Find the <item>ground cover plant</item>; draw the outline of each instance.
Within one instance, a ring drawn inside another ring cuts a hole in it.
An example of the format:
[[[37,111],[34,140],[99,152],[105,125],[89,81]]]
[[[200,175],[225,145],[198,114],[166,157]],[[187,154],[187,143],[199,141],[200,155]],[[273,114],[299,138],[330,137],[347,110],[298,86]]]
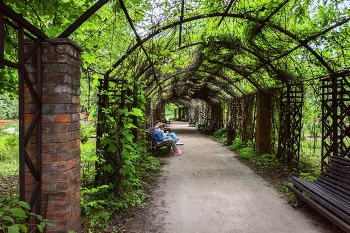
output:
[[[19,162],[18,133],[18,124],[12,123],[8,124],[4,124],[3,126],[0,126],[0,165],[2,169],[0,171],[0,203],[6,203],[18,197],[18,188],[19,190],[18,181]]]
[[[132,212],[127,210],[137,207],[142,207],[149,196],[149,191],[152,187],[150,182],[154,179],[154,175],[160,170],[160,166],[164,163],[164,158],[152,156],[149,152],[145,151],[135,160],[133,161],[135,172],[131,180],[130,177],[126,183],[122,183],[120,187],[120,195],[114,195],[109,186],[105,185],[95,186],[96,164],[103,157],[96,155],[96,138],[90,135],[95,135],[96,129],[94,124],[86,124],[82,126],[83,130],[83,134],[87,134],[91,136],[84,135],[83,137],[88,139],[83,142],[81,146],[81,200],[83,231],[86,232],[101,232],[104,228],[108,227],[109,220],[116,214],[120,213],[127,216]],[[114,226],[114,231],[118,233],[118,226]]]
[[[24,232],[34,232],[36,229],[43,233],[46,226],[52,226],[49,220],[45,219],[40,215],[37,215],[30,212],[30,207],[27,203],[18,200],[19,191],[18,180],[19,161],[18,142],[19,139],[18,134],[18,123],[14,123],[17,121],[7,121],[0,126],[0,167],[2,168],[0,171],[0,232],[15,233]],[[39,222],[36,226],[29,229],[26,225],[26,218],[29,216],[36,218]]]

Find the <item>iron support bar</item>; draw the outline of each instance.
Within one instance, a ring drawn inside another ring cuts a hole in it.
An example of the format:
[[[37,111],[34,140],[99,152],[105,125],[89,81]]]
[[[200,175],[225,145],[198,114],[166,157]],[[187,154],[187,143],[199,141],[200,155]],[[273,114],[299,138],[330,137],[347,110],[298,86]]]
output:
[[[158,78],[155,72],[155,71],[153,63],[150,58],[147,52],[142,44],[143,44],[142,41],[137,32],[129,15],[125,5],[123,1],[124,0],[119,0],[119,2],[124,13],[126,17],[128,22],[134,33],[137,41],[143,51],[144,52],[147,59],[151,65],[153,74],[154,74],[154,78],[159,88],[160,88],[159,84],[158,83]]]
[[[43,40],[40,39],[36,40],[36,41],[26,53],[24,58],[24,62],[27,62],[30,57],[34,51],[38,48],[39,44],[40,46],[42,41]],[[41,61],[41,58],[40,59]]]
[[[67,38],[78,28],[90,17],[98,10],[108,2],[110,1],[108,0],[101,0],[97,2],[85,12],[72,24],[63,32],[56,38]]]
[[[179,33],[179,47],[181,47],[182,30],[182,22],[184,18],[184,0],[182,0],[181,3],[181,14],[180,18]]]
[[[23,26],[19,24],[18,31],[18,60],[20,68],[18,69],[19,74],[19,149],[19,169],[20,191],[20,200],[25,201],[25,153],[26,155],[25,146],[25,133],[24,110],[24,82],[25,84],[24,78],[25,74],[24,69],[25,69],[24,64],[24,37]]]
[[[9,25],[10,26],[16,30],[18,30],[18,26],[7,19],[4,19],[5,24]],[[25,35],[29,38],[33,40],[36,40],[36,37],[33,37],[29,32],[28,34],[25,30],[24,32],[24,36]]]
[[[31,82],[29,77],[26,71],[24,73],[24,79],[27,86],[34,101],[38,109],[42,108],[41,107],[41,102],[39,98],[35,92],[33,85]]]
[[[2,63],[5,65],[19,70],[20,68],[21,70],[21,66],[18,64],[7,60],[3,60]]]
[[[0,13],[0,68],[4,68],[4,61],[3,63],[4,59],[4,15],[1,11]]]
[[[36,95],[40,102],[37,110],[40,113],[38,117],[37,130],[36,140],[37,144],[37,151],[36,162],[38,166],[37,167],[37,172],[39,175],[37,181],[38,186],[37,188],[35,187],[34,191],[37,190],[37,194],[35,194],[36,198],[36,213],[41,213],[43,212],[42,207],[41,179],[42,169],[42,119],[42,49],[41,42],[37,49],[37,81],[37,95]]]
[[[283,2],[268,16],[266,18],[264,21],[264,22],[268,22],[272,16],[276,14],[282,7],[290,1],[291,0],[286,0]],[[250,44],[252,40],[259,31],[261,31],[261,30],[266,24],[266,23],[264,24],[260,24],[258,28],[254,29],[254,34],[250,37],[249,42]]]
[[[2,2],[0,2],[0,12],[2,12],[7,16],[14,20],[18,25],[22,25],[23,27],[34,35],[42,39],[48,38],[50,38],[46,35],[41,31],[35,27],[30,23],[22,17],[23,16],[19,14],[14,11],[9,7]]]
[[[223,16],[221,18],[218,24],[218,28],[224,19],[226,15],[229,11],[233,4],[236,0],[231,0],[231,1],[227,7],[225,11]]]

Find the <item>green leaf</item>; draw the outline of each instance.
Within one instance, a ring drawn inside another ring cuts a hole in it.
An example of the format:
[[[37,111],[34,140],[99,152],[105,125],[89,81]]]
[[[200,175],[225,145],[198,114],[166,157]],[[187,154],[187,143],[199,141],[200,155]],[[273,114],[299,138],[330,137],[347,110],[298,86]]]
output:
[[[116,152],[117,151],[117,147],[113,144],[115,143],[111,143],[110,145],[109,143],[108,150],[108,151],[112,152]]]
[[[22,232],[27,232],[28,230],[28,229],[25,225],[19,224],[17,224],[17,225]]]
[[[30,205],[27,203],[23,201],[19,201],[18,204],[19,205],[24,208],[30,210]]]
[[[14,216],[20,217],[21,218],[25,218],[26,216],[26,212],[23,210],[19,208],[14,208],[10,210]]]
[[[14,219],[12,217],[8,216],[5,216],[1,219],[4,221],[8,221],[14,223]]]
[[[16,226],[12,226],[8,227],[8,233],[19,233],[19,229],[18,226],[14,225]]]
[[[36,215],[36,218],[41,221],[43,220],[42,216],[40,215]]]
[[[134,116],[143,116],[143,111],[142,113],[141,109],[136,108],[132,108],[132,112]]]

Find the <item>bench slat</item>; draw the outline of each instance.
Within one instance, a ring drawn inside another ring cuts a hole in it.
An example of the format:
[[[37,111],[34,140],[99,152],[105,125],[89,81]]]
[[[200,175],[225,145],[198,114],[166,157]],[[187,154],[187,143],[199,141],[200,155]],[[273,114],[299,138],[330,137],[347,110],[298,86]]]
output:
[[[321,177],[316,181],[321,182],[338,190],[348,197],[349,200],[350,198],[350,187],[347,185],[338,181],[335,182],[333,179],[328,179],[330,178],[323,176],[319,176]]]
[[[350,162],[349,159],[338,156],[332,156],[330,160],[332,162],[334,162],[345,165],[346,166],[350,166]]]
[[[345,199],[350,202],[350,191],[342,188],[342,187],[339,186],[324,179],[319,179],[314,182],[321,186],[327,189],[331,190],[341,196]]]
[[[329,173],[335,174],[340,177],[343,178],[342,181],[350,185],[350,168],[342,165],[336,164],[338,165],[332,165],[331,167],[329,164],[326,168],[326,172]],[[326,174],[325,172],[322,174]]]
[[[339,175],[336,174],[338,173],[331,173],[327,171],[326,171],[322,173],[321,177],[328,177],[328,179],[333,181],[334,182],[341,184],[348,185],[350,185],[348,182],[348,180],[339,176]]]
[[[331,204],[336,208],[340,209],[347,213],[349,216],[350,214],[350,208],[349,201],[341,196],[339,193],[334,192],[331,190],[322,186],[318,185],[314,182],[308,182],[298,179],[298,180],[294,182],[297,182],[304,186],[304,188],[309,190],[311,191],[317,196],[325,201],[329,202]]]
[[[297,201],[301,200],[305,202],[329,219],[345,231],[350,233],[350,159],[337,156],[332,156],[324,171],[317,180],[310,182],[302,180],[296,177],[292,177],[288,180],[294,185],[287,184],[287,187],[298,197]]]
[[[308,188],[307,184],[303,183],[302,180],[299,179],[295,177],[296,178],[290,181],[298,188],[303,191],[310,196],[320,204],[318,205],[321,205],[336,215],[340,217],[345,221],[349,223],[350,223],[350,216],[347,214],[350,214],[350,212],[345,210],[346,213],[335,204],[333,198],[330,200],[324,199],[324,196],[319,196],[316,191],[309,188]],[[307,182],[310,183],[312,182]],[[332,201],[333,199],[333,203]]]
[[[165,141],[158,143],[155,141],[152,133],[146,132],[147,133],[147,137],[150,142],[152,142],[152,145],[157,148],[159,148],[164,146],[168,147],[169,150],[171,146],[171,145],[170,141]]]
[[[332,190],[319,185],[317,183],[313,182],[308,182],[301,180],[299,181],[302,183],[315,193],[322,199],[328,202],[333,205],[333,206],[342,210],[347,214],[350,215],[350,208],[349,201],[344,198],[340,195]]]
[[[310,206],[316,210],[321,214],[333,222],[343,230],[348,233],[350,232],[350,228],[348,224],[337,217],[332,213],[323,207],[313,201],[309,198],[307,197],[301,192],[292,186],[288,184],[287,185],[287,186],[293,193],[299,197],[305,202],[310,205]]]

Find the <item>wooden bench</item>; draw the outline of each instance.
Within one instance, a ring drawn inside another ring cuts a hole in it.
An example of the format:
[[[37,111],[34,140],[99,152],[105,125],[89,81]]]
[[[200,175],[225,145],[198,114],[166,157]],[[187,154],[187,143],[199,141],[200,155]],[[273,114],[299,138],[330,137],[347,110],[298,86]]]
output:
[[[197,125],[197,127],[200,131],[207,127],[209,123],[209,121],[205,119],[203,121]]]
[[[205,126],[205,127],[201,129],[201,132],[205,134],[209,133],[212,134],[214,132],[215,128],[215,122],[211,122],[209,123]]]
[[[305,181],[293,176],[289,180],[293,185],[287,184],[287,187],[293,192],[296,197],[296,204],[293,204],[294,207],[300,206],[306,203],[316,210],[346,232],[350,232],[350,160],[342,157],[333,156],[323,172],[318,179],[312,182]]]
[[[191,118],[189,122],[189,126],[194,126],[196,123],[196,118]]]
[[[159,143],[154,140],[154,135],[148,131],[146,131],[146,139],[149,143],[151,147],[151,149],[158,149],[162,147],[167,147],[168,151],[171,150],[171,142],[169,141],[161,142]]]

